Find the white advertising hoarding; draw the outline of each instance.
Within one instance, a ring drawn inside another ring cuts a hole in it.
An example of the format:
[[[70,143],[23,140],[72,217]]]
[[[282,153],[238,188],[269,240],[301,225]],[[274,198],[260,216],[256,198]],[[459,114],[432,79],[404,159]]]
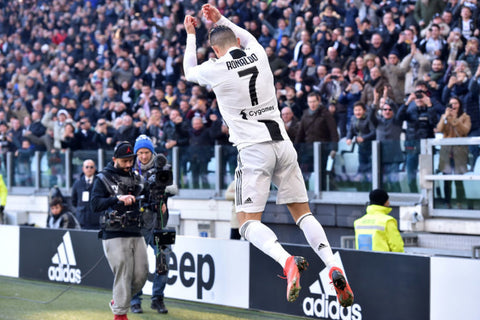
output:
[[[431,273],[430,271],[431,288],[430,292],[431,298],[430,306],[431,312],[430,320],[450,320],[454,319],[471,320],[476,320],[480,319],[480,309],[479,305],[480,289],[480,260],[476,259],[444,258],[440,257],[431,257]]]
[[[176,236],[176,244],[172,246],[172,253],[170,259],[170,270],[168,275],[169,279],[165,291],[165,297],[216,304],[242,308],[249,308],[249,243],[244,241],[182,236]],[[149,270],[152,274],[155,269],[155,259],[153,251],[149,246]],[[142,291],[146,294],[151,294],[152,284],[149,280]]]
[[[0,275],[4,276],[19,277],[19,226],[0,225],[0,243],[4,245],[0,245],[0,255],[2,263],[0,263]]]

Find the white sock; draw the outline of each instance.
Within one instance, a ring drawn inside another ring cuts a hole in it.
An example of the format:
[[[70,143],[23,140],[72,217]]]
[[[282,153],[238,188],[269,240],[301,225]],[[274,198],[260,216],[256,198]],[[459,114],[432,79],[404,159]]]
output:
[[[260,250],[272,258],[280,264],[284,269],[286,262],[287,258],[291,255],[282,247],[278,241],[277,237],[273,231],[265,225],[259,221],[255,220],[249,220],[243,224],[240,229],[242,236]]]
[[[331,248],[324,230],[322,226],[314,216],[310,212],[303,215],[298,219],[297,224],[304,233],[305,237],[312,248],[325,264],[327,266],[328,270],[335,265],[335,260]]]

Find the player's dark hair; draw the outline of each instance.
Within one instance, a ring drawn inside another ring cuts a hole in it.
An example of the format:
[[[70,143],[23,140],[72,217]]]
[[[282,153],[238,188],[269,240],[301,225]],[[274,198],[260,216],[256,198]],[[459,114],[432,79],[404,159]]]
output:
[[[233,43],[231,42],[236,43],[236,37],[232,30],[228,27],[226,26],[220,25],[215,27],[210,30],[209,37],[210,45],[212,46],[216,45],[217,46],[223,47],[223,46],[232,44]]]

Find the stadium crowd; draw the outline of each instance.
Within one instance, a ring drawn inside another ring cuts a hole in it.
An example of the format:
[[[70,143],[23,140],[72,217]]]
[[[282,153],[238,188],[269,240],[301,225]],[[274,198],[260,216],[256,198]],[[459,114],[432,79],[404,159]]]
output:
[[[188,157],[199,157],[199,168],[214,155],[207,147],[217,144],[228,145],[228,129],[222,123],[212,90],[188,83],[183,76],[182,63],[186,40],[183,22],[185,15],[198,13],[205,0],[170,1],[166,0],[24,0],[20,1],[0,1],[0,146],[2,154],[11,151],[20,159],[29,159],[35,149],[55,154],[62,149],[82,150],[113,149],[117,142],[126,140],[133,144],[140,134],[151,136],[157,152],[167,153],[174,146],[197,148]],[[279,106],[290,136],[297,143],[320,141],[333,143],[326,151],[336,151],[335,144],[342,138],[362,144],[382,137],[398,139],[385,133],[389,126],[377,126],[374,118],[387,119],[394,117],[398,126],[407,123],[405,150],[408,170],[418,164],[417,140],[433,137],[439,120],[446,121],[450,97],[458,97],[463,111],[471,117],[469,136],[480,136],[480,119],[478,83],[480,74],[479,31],[477,24],[479,12],[476,0],[321,0],[209,0],[227,17],[251,32],[265,48],[275,77]],[[210,24],[197,16],[197,58],[199,63],[215,56],[207,44]],[[364,146],[360,153],[360,170],[368,173],[370,148]],[[327,124],[308,128],[308,120],[316,114]],[[478,156],[478,148],[472,148],[473,160]],[[338,132],[331,132],[332,123]]]

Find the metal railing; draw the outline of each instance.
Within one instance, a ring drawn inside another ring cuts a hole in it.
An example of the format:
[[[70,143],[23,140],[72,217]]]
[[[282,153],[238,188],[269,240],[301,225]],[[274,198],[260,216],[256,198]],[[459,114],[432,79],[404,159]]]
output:
[[[360,172],[361,161],[359,160],[358,145],[347,145],[344,139],[340,141],[338,151],[330,169],[326,165],[328,148],[318,142],[296,146],[298,151],[298,160],[304,176],[311,201],[337,203],[365,203],[370,190],[381,187],[387,190],[397,202],[406,201],[428,205],[431,213],[439,216],[472,217],[479,218],[480,202],[480,181],[477,188],[467,188],[469,195],[473,189],[479,189],[478,195],[474,194],[461,210],[453,210],[439,206],[440,196],[436,193],[439,183],[445,181],[462,181],[466,183],[477,183],[480,179],[480,162],[476,173],[473,161],[467,174],[454,174],[450,175],[438,174],[435,162],[438,158],[438,148],[447,145],[469,145],[478,150],[480,138],[432,139],[421,141],[418,171],[416,182],[420,187],[418,192],[412,192],[407,182],[405,159],[393,164],[393,172],[385,173],[386,164],[382,156],[382,148],[386,148],[384,142],[373,140],[371,148],[371,168],[366,172]],[[82,164],[85,159],[94,159],[99,171],[111,160],[113,151],[100,149],[87,151],[66,151],[54,153],[36,152],[32,158],[21,159],[8,152],[4,158],[0,168],[11,194],[30,194],[47,193],[50,188],[56,185],[69,194],[73,183],[82,173]],[[223,146],[217,145],[199,154],[194,149],[174,147],[167,156],[172,165],[174,182],[180,187],[180,196],[191,198],[206,199],[223,196],[223,192],[234,178],[235,155]],[[209,154],[206,158],[202,158],[203,153]],[[273,197],[276,189],[271,187]],[[390,150],[383,150],[383,155]],[[398,141],[403,146],[404,141]]]

